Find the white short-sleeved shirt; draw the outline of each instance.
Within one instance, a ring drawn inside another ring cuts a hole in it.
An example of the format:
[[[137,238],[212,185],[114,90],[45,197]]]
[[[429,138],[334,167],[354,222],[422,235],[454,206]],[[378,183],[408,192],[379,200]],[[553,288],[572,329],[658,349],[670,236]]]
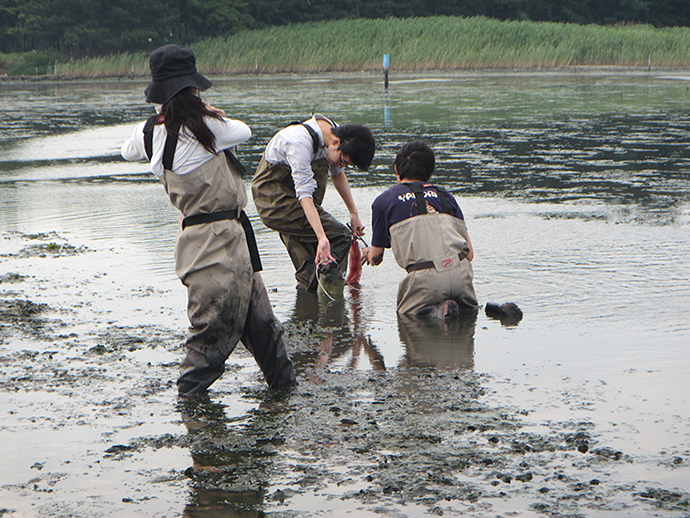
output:
[[[298,199],[312,196],[317,187],[311,164],[314,160],[326,157],[327,150],[325,146],[323,134],[317,120],[327,121],[333,127],[338,125],[322,115],[316,114],[311,118],[303,123],[310,126],[315,131],[319,138],[320,146],[315,154],[313,150],[313,141],[309,133],[299,124],[291,125],[281,130],[271,139],[266,148],[264,154],[266,161],[272,164],[285,164],[290,167],[295,188],[295,192]],[[329,164],[330,175],[334,176],[343,172],[344,168],[339,168]]]
[[[204,148],[187,128],[182,126],[179,132],[179,136],[173,161],[172,172],[181,175],[188,173],[192,171],[215,156]],[[205,122],[216,138],[215,146],[218,151],[229,149],[251,138],[251,130],[244,122],[225,118],[221,120],[206,116]],[[135,127],[131,137],[122,144],[121,153],[124,159],[130,161],[148,159],[145,151],[143,130],[146,120]],[[151,161],[152,172],[158,177],[162,177],[164,170],[162,162],[165,142],[167,135],[163,124],[156,124],[153,131],[153,153]]]

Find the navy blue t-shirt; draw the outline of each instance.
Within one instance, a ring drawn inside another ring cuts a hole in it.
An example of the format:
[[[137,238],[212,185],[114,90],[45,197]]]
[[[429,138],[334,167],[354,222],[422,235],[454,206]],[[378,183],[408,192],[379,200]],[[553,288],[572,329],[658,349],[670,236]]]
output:
[[[396,223],[417,215],[417,206],[415,196],[409,187],[404,184],[396,184],[377,197],[372,204],[372,235],[371,246],[391,248],[389,228]],[[413,182],[422,186],[426,202],[438,211],[442,213],[440,195],[436,187],[429,183]],[[449,199],[451,210],[450,214],[460,219],[464,220],[463,214],[454,197],[450,194]]]

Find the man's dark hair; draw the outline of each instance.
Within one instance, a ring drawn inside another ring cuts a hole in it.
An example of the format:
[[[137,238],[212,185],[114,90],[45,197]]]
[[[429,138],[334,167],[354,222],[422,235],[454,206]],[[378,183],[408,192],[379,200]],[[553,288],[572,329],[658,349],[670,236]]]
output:
[[[396,157],[394,163],[397,169],[398,176],[402,179],[416,180],[426,182],[431,177],[435,167],[435,155],[433,151],[424,141],[416,140],[403,145]]]
[[[332,128],[332,133],[339,138],[341,143],[340,148],[341,153],[349,157],[350,161],[362,171],[367,171],[372,161],[375,150],[375,140],[370,129],[368,127],[358,124],[347,124],[338,126]]]

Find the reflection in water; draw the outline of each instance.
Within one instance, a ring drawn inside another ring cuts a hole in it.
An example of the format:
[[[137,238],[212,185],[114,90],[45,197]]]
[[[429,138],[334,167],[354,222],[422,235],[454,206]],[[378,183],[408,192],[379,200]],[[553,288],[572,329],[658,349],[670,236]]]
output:
[[[283,440],[280,435],[280,425],[273,422],[281,412],[270,411],[271,406],[281,407],[278,401],[264,401],[268,411],[260,411],[254,416],[242,415],[236,423],[227,416],[225,405],[214,402],[206,395],[180,398],[176,407],[188,432],[188,439],[193,465],[184,472],[190,480],[191,495],[184,512],[185,517],[193,518],[198,516],[209,517],[257,518],[263,516],[263,507],[276,445],[282,444]]]
[[[257,163],[268,140],[284,123],[309,115],[315,103],[328,107],[338,119],[371,125],[380,145],[369,173],[353,171],[349,175],[353,186],[389,185],[391,176],[390,164],[401,143],[424,137],[437,152],[436,178],[457,193],[505,196],[543,202],[593,201],[614,204],[637,204],[653,217],[672,222],[678,215],[672,210],[688,200],[690,186],[687,171],[690,164],[687,103],[689,90],[680,82],[647,74],[610,75],[494,74],[460,74],[439,78],[418,78],[396,81],[389,91],[380,92],[380,83],[372,78],[337,78],[324,90],[321,82],[270,79],[266,82],[220,81],[207,97],[210,102],[250,125],[254,137],[238,151],[250,171]],[[121,81],[92,84],[0,84],[4,104],[0,112],[0,182],[110,176],[143,173],[147,168],[138,164],[118,164],[120,143],[130,134],[132,125],[151,112],[151,107],[141,102],[141,85]],[[272,95],[264,95],[268,84]]]
[[[477,312],[471,312],[449,322],[438,319],[424,319],[402,316],[398,316],[398,326],[401,343],[405,346],[405,355],[401,363],[402,367],[449,369],[465,369],[472,370],[474,366],[474,338],[477,316]]]
[[[370,337],[365,335],[365,323],[362,317],[363,307],[360,298],[360,288],[348,287],[345,294],[341,297],[330,298],[319,290],[314,292],[298,289],[291,322],[301,326],[307,324],[322,338],[319,342],[317,350],[290,353],[296,365],[322,367],[342,359],[349,368],[357,368],[362,355],[366,356],[370,367],[375,370],[385,370],[384,358],[372,342]]]
[[[674,207],[688,199],[678,195],[679,191],[687,193],[688,179],[686,172],[690,164],[688,149],[690,139],[682,127],[689,123],[684,116],[680,120],[665,114],[598,114],[583,120],[579,118],[547,121],[526,120],[517,124],[503,124],[452,132],[449,142],[442,135],[431,139],[447,150],[450,156],[443,157],[435,177],[457,182],[459,174],[464,180],[459,187],[465,193],[511,192],[511,196],[527,197],[543,202],[566,202],[587,199],[616,204],[636,203],[653,210]]]
[[[390,115],[390,101],[387,89],[385,93],[384,112],[384,127],[385,129],[389,129],[391,124]]]
[[[385,362],[383,357],[371,340],[371,337],[365,335],[365,326],[363,320],[362,314],[364,310],[361,298],[361,291],[359,287],[350,287],[349,304],[352,318],[354,341],[351,362],[350,360],[349,367],[354,368],[358,367],[360,357],[364,352],[372,370],[385,370]]]
[[[344,297],[340,297],[330,298],[320,290],[313,291],[297,289],[293,314],[294,320],[298,322],[310,322],[321,327],[330,328],[340,328],[347,327],[347,317],[345,309],[345,302]]]
[[[295,366],[314,365],[322,368],[333,356],[337,357],[346,353],[350,347],[347,339],[336,340],[337,335],[349,334],[349,323],[345,309],[345,302],[343,297],[336,297],[335,300],[328,298],[321,290],[313,291],[297,289],[293,313],[290,321],[298,326],[306,325],[321,337],[316,350],[302,350],[290,353]]]

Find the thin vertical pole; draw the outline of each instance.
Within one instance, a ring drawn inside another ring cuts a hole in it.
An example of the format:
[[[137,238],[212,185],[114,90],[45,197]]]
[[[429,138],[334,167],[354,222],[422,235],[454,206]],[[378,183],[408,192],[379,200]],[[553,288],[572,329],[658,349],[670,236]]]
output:
[[[389,55],[385,53],[383,62],[384,76],[384,87],[387,91],[388,87],[388,83],[389,61]]]

